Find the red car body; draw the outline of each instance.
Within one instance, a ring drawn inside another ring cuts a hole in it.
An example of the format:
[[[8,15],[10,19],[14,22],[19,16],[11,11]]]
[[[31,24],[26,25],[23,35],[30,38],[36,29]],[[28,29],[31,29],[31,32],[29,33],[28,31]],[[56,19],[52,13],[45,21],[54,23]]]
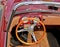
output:
[[[10,18],[12,12],[12,10],[15,5],[16,4],[20,2],[23,2],[24,0],[7,0],[6,2],[5,0],[2,0],[2,4],[3,4],[4,8],[3,8],[2,18],[0,22],[0,47],[6,47],[6,34],[7,34],[6,28],[9,21],[9,18]],[[42,7],[39,7],[43,9],[48,9],[46,7],[44,7],[44,5],[42,5]],[[24,9],[26,6],[23,6],[22,9]],[[37,9],[32,6],[32,9]],[[55,0],[55,1],[59,2],[60,0]],[[38,6],[36,5],[36,7]],[[16,9],[19,10],[19,9]],[[26,0],[25,0],[26,1]],[[29,1],[29,0],[28,0]],[[40,15],[41,15],[41,14]]]

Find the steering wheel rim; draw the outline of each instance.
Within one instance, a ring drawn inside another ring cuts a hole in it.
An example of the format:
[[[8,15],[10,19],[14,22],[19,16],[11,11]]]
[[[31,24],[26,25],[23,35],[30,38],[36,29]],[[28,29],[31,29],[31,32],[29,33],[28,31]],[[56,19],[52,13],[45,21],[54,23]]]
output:
[[[22,40],[21,39],[18,35],[18,32],[17,31],[19,26],[23,23],[25,23],[21,20],[19,24],[17,25],[15,35],[16,33],[16,36],[19,41],[20,42],[27,45],[31,45],[36,44],[42,41],[45,35],[46,31],[46,29],[44,23],[42,21],[38,21],[40,25],[41,23],[43,27],[43,30],[44,28],[43,34],[39,40],[40,41],[37,41],[33,43],[29,43],[25,42]],[[34,18],[27,18],[27,20],[34,20]]]

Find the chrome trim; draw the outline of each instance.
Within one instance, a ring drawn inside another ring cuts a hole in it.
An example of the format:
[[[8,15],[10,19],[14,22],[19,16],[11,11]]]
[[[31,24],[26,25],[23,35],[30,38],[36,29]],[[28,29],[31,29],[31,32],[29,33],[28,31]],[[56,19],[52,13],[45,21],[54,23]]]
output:
[[[16,5],[13,9],[14,10],[15,10],[19,7],[25,5],[33,5],[37,4],[38,6],[38,4],[49,5],[55,5],[53,6],[57,5],[55,6],[60,6],[60,3],[58,2],[52,2],[40,1],[31,1],[27,2],[21,2]]]
[[[28,13],[33,12],[42,12],[51,13],[60,14],[60,12],[52,10],[45,10],[41,9],[37,9],[35,10],[23,10],[19,12],[15,12],[15,15],[18,14]]]

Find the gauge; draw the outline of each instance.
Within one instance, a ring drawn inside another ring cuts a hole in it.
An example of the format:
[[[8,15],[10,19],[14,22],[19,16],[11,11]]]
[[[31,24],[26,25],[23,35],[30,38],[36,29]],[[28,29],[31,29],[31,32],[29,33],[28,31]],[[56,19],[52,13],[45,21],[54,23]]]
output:
[[[36,23],[41,20],[37,17],[34,18],[34,23]]]
[[[24,23],[27,23],[28,22],[27,17],[23,17],[22,19]]]

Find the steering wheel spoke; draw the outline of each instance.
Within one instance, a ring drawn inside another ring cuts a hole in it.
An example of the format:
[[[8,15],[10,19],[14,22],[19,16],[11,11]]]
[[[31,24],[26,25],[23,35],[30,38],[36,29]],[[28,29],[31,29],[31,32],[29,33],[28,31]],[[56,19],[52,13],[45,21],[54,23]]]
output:
[[[18,32],[24,32],[29,30],[26,29],[22,29],[20,30],[16,31]]]
[[[32,33],[32,36],[35,42],[37,41],[36,37],[34,33]]]

